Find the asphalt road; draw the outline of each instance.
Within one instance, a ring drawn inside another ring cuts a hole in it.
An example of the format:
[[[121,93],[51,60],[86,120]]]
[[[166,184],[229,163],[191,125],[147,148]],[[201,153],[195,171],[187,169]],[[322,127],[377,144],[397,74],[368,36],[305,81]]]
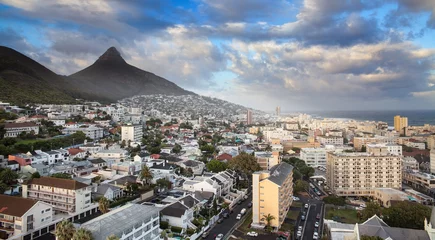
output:
[[[252,208],[248,208],[248,204],[252,201],[251,193],[250,193],[247,200],[243,201],[241,205],[236,205],[233,210],[233,213],[229,214],[229,218],[224,219],[222,223],[217,223],[210,231],[209,229],[209,234],[207,238],[205,239],[210,240],[214,240],[217,235],[221,233],[225,235],[229,232],[234,225],[239,221],[242,221],[236,219],[237,214],[239,214],[242,209],[246,207],[247,211],[245,215],[249,213],[249,211],[252,211]]]

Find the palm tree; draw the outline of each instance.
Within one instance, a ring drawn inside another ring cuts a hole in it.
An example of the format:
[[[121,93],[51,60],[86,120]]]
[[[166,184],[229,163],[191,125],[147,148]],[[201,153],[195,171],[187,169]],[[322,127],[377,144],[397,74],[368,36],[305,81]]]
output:
[[[0,181],[4,182],[5,184],[10,185],[14,183],[17,179],[18,178],[18,174],[10,169],[11,168],[7,168],[2,171],[1,170],[0,177]]]
[[[148,185],[149,183],[149,181],[153,179],[153,175],[149,168],[147,166],[143,166],[143,167],[141,171],[139,177],[140,175],[140,179],[144,182],[144,185]]]
[[[108,212],[109,210],[109,200],[107,198],[103,197],[99,200],[98,205],[99,203],[99,209],[103,214]]]
[[[120,238],[116,236],[113,234],[109,236],[105,239],[108,240],[120,240]]]
[[[270,230],[271,226],[269,225],[271,225],[271,221],[275,220],[276,218],[272,215],[270,213],[266,215],[263,215],[263,218],[260,220],[265,221],[266,221],[266,228]]]
[[[92,232],[86,229],[82,228],[80,228],[75,232],[73,238],[72,236],[72,240],[93,240]]]
[[[56,226],[55,235],[57,240],[71,240],[75,232],[75,228],[73,224],[69,221],[67,220],[63,220],[63,221],[57,224]]]

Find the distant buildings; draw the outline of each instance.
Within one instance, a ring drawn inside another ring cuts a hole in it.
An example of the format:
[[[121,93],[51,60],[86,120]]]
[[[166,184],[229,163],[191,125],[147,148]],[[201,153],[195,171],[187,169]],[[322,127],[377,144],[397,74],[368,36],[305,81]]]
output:
[[[404,128],[407,127],[408,127],[408,118],[406,117],[402,117],[398,115],[394,117],[394,129],[398,132],[402,134],[404,134]]]
[[[33,133],[34,135],[38,135],[39,133],[39,126],[34,123],[30,122],[25,122],[23,123],[6,123],[4,126],[5,131],[6,129],[6,133],[4,135],[5,138],[8,137],[12,138],[19,137],[17,136],[23,132],[24,132],[28,134]]]
[[[90,126],[84,125],[85,126],[75,127],[67,127],[62,130],[62,133],[65,134],[73,134],[78,132],[82,132],[88,137],[92,139],[97,140],[103,138],[104,130],[103,128],[98,127],[94,126]]]
[[[400,156],[382,152],[378,154],[368,153],[334,153],[330,152],[327,156],[326,172],[327,184],[333,193],[339,196],[373,196],[375,188],[388,188],[401,189],[402,183],[402,160]]]
[[[431,149],[430,152],[430,172],[433,174],[435,174],[435,149]]]
[[[326,166],[326,162],[327,152],[325,148],[302,148],[300,154],[300,159],[304,161],[305,161],[306,165],[308,166],[315,167],[320,166],[324,167]]]
[[[266,224],[264,217],[270,214],[276,218],[271,221],[271,226],[275,228],[279,229],[285,218],[292,202],[293,188],[292,190],[293,178],[293,167],[286,163],[282,163],[273,167],[269,170],[264,171],[254,172],[252,178],[252,186],[253,220],[252,227],[264,227]]]
[[[276,115],[279,116],[280,116],[281,112],[281,110],[280,106],[277,106],[276,109]]]
[[[141,143],[142,138],[143,134],[143,129],[142,125],[126,125],[121,127],[121,140],[126,142],[127,144],[130,140],[130,142],[135,143]]]
[[[331,136],[318,136],[317,139],[318,140],[320,144],[325,145],[342,145],[344,144],[344,140],[343,137]]]
[[[247,125],[251,125],[253,123],[252,120],[253,122],[252,117],[252,111],[251,110],[247,110],[247,122],[246,120],[247,124]]]

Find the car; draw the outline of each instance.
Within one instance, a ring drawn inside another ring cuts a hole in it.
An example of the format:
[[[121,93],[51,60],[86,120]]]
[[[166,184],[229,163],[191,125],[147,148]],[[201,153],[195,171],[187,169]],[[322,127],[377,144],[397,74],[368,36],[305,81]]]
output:
[[[298,231],[302,231],[303,227],[302,226],[298,226]]]
[[[248,204],[247,207],[250,208],[252,207],[252,202]]]
[[[320,219],[320,214],[317,214],[316,219]]]
[[[219,234],[215,237],[215,240],[222,240],[224,237],[225,236],[221,233]]]
[[[220,223],[222,223],[223,222],[223,218],[219,218],[217,222]]]
[[[209,232],[204,232],[202,235],[203,240],[204,239],[208,237],[209,236]]]
[[[318,239],[319,236],[317,232],[314,232],[313,237],[313,239]]]
[[[242,201],[240,201],[236,204],[241,205],[242,203]]]
[[[305,219],[305,215],[302,215],[301,218],[302,221],[306,220]]]
[[[310,205],[306,204],[304,205],[305,209],[308,209],[310,207],[308,206]]]
[[[299,229],[299,231],[297,231],[297,235],[298,237],[302,235],[302,233]]]
[[[293,196],[293,200],[295,201],[299,201],[300,199],[297,197]]]
[[[238,214],[236,218],[238,220],[240,220],[242,215],[240,214]]]
[[[317,195],[320,196],[321,194],[320,190],[319,192],[318,190]]]
[[[227,213],[223,213],[223,218],[228,218],[229,216],[229,214]]]
[[[247,233],[248,236],[257,237],[258,235],[258,233],[253,231]]]
[[[317,229],[319,226],[319,222],[315,222],[315,225],[314,225]]]

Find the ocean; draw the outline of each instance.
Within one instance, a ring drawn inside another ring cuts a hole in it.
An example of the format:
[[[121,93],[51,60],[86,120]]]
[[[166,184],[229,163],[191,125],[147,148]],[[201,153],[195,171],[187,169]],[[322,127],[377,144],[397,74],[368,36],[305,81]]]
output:
[[[413,126],[421,126],[427,124],[435,125],[435,110],[406,110],[398,111],[386,110],[384,111],[318,111],[306,112],[314,117],[331,118],[338,118],[351,119],[365,121],[365,120],[372,121],[380,121],[387,122],[389,126],[394,126],[394,116],[398,115],[408,117],[408,125]]]

